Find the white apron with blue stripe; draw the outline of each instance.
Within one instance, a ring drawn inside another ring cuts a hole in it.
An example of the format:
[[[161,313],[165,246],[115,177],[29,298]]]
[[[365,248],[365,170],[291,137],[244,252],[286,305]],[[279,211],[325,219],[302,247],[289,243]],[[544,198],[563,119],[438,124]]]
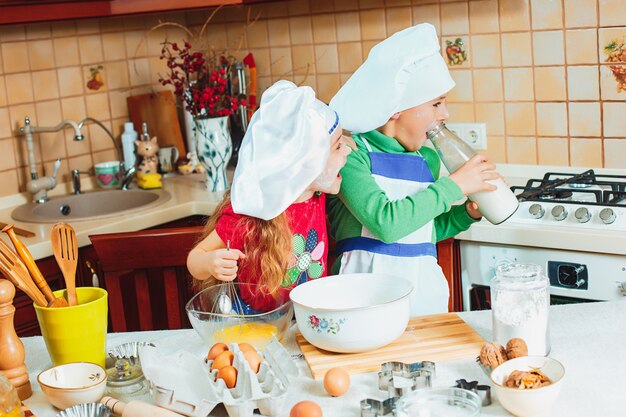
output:
[[[360,237],[348,238],[337,242],[337,252],[342,254],[340,269],[339,273],[375,272],[395,275],[409,280],[415,285],[411,297],[411,316],[448,312],[449,291],[447,282],[437,261],[436,245],[432,243],[433,220],[396,242],[388,244],[377,239],[364,225]],[[369,152],[372,169],[371,174],[377,183],[391,201],[398,200],[423,190],[433,183],[434,179],[424,158],[419,155],[393,154],[372,151],[371,147],[365,138],[361,137]]]

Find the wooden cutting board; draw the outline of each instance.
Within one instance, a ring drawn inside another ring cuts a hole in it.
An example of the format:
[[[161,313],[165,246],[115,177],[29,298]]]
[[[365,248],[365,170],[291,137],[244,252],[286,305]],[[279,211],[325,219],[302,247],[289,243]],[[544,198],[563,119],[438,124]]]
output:
[[[148,132],[151,137],[157,136],[157,140],[160,147],[169,146],[174,146],[178,148],[180,157],[184,157],[186,154],[184,142],[177,114],[175,99],[171,91],[162,91],[153,93],[134,96],[128,96],[127,101],[129,112],[129,116],[134,125],[135,130],[141,135],[142,131],[142,123],[146,122],[148,126]]]
[[[351,373],[379,372],[382,363],[393,361],[409,363],[426,360],[436,362],[475,358],[486,341],[455,313],[444,313],[435,315],[411,318],[405,331],[396,341],[374,351],[359,353],[335,353],[322,350],[310,344],[300,333],[296,334],[296,339],[315,379],[321,379],[330,368],[341,366]]]

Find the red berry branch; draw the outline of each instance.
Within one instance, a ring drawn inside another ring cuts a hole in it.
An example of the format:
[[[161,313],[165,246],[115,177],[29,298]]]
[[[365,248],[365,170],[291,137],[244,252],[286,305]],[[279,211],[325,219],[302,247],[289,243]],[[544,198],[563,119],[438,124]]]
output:
[[[241,105],[247,105],[246,100],[233,97],[228,92],[228,81],[224,65],[218,65],[214,55],[206,57],[202,52],[192,51],[192,45],[186,40],[182,47],[175,42],[164,41],[160,59],[165,59],[169,70],[168,75],[159,77],[159,82],[165,86],[170,85],[174,86],[174,94],[184,103],[184,107],[196,118],[209,118],[229,115]]]

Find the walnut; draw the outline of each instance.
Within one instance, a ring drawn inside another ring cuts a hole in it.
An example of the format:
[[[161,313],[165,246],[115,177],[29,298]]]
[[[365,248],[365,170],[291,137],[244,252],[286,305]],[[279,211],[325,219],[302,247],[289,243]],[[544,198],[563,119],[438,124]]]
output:
[[[520,338],[513,338],[507,342],[506,347],[506,354],[508,359],[512,359],[524,356],[528,356],[528,350],[526,342]]]
[[[549,379],[545,374],[538,370],[534,369],[530,371],[526,371],[514,370],[507,378],[504,383],[505,386],[510,388],[527,389],[534,389],[549,385],[553,382]]]
[[[507,360],[506,352],[503,346],[497,343],[493,342],[489,342],[484,345],[481,349],[478,360],[485,366],[488,366],[494,368],[501,364]]]

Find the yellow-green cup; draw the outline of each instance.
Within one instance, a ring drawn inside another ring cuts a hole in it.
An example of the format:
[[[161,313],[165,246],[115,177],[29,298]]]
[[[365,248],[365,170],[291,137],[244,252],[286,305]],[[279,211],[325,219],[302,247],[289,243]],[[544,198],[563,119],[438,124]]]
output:
[[[34,305],[37,317],[46,346],[54,366],[74,362],[90,362],[105,367],[106,351],[106,339],[108,318],[108,299],[107,292],[103,289],[95,287],[76,287],[78,305],[69,307],[50,308]],[[56,297],[65,296],[65,290],[54,291]]]

